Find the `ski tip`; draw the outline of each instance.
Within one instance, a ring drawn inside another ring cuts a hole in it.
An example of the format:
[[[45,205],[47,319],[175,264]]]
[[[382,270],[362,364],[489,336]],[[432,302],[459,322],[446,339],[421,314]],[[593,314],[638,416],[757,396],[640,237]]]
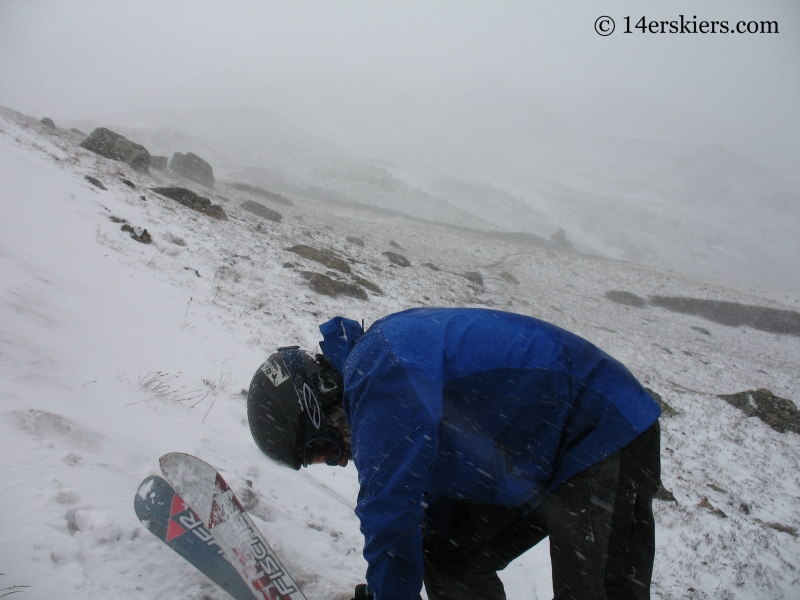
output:
[[[167,463],[177,460],[184,460],[188,458],[196,458],[191,455],[185,453],[177,452],[171,452],[165,454],[159,458],[159,464],[163,467]]]

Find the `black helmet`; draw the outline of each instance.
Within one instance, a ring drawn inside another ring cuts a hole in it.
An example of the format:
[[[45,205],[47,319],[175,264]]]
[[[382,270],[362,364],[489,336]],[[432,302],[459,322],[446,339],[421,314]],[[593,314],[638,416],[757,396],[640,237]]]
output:
[[[342,436],[337,430],[327,424],[326,419],[331,408],[342,401],[343,380],[322,355],[311,356],[297,347],[286,347],[271,355],[257,370],[250,384],[247,405],[248,418],[252,436],[260,449],[273,459],[297,470],[302,466],[307,466],[305,451],[309,444],[318,440],[326,440],[335,444],[341,454],[344,448]],[[328,464],[337,464],[339,459],[331,459]]]

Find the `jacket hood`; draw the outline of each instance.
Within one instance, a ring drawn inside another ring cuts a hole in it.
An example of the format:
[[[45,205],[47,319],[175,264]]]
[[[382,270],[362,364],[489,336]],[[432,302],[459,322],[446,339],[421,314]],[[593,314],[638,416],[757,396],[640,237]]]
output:
[[[343,375],[345,362],[356,341],[363,333],[362,327],[357,321],[341,317],[336,317],[319,326],[324,341],[320,342],[322,352],[339,374]]]

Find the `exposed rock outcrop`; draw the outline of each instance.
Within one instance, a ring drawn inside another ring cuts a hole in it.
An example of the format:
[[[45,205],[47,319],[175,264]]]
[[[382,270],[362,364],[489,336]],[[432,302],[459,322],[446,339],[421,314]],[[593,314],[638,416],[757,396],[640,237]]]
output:
[[[105,186],[101,181],[94,177],[87,175],[85,175],[85,181],[86,179],[89,183],[102,190],[108,190]]]
[[[479,287],[483,287],[484,283],[482,275],[478,272],[474,271],[467,272],[458,274],[460,275],[475,285]]]
[[[47,117],[43,117],[40,122],[46,126],[54,129],[56,128],[55,124],[53,120]]]
[[[203,197],[188,189],[177,187],[162,187],[160,188],[150,188],[155,192],[161,195],[174,200],[187,207],[217,219],[227,219],[227,216],[221,206],[212,204],[208,198]]]
[[[364,242],[362,238],[352,236],[348,236],[346,239],[347,241],[360,247],[364,247]]]
[[[248,200],[241,204],[242,208],[262,218],[275,222],[281,222],[282,218],[281,214],[259,203]]]
[[[499,277],[508,283],[515,285],[519,285],[520,283],[511,273],[507,272],[500,272]]]
[[[605,293],[605,298],[619,304],[640,308],[647,306],[647,300],[631,292],[616,290],[612,290]]]
[[[151,156],[150,166],[155,169],[161,171],[167,171],[168,163],[168,157],[164,156]]]
[[[389,261],[398,266],[403,267],[410,267],[411,265],[409,260],[403,256],[394,252],[388,251],[383,253],[389,260]]]
[[[800,312],[774,308],[740,304],[736,302],[714,300],[683,297],[651,296],[649,300],[651,305],[665,308],[671,311],[699,316],[717,323],[730,326],[747,326],[767,332],[800,336]]]
[[[383,295],[383,291],[380,287],[368,280],[355,274],[351,274],[354,281],[363,287],[372,292],[379,295]]]
[[[575,252],[575,249],[572,243],[567,240],[565,232],[563,228],[560,228],[557,232],[550,236],[551,247],[558,251],[569,252]]]
[[[755,416],[774,429],[780,432],[789,431],[800,434],[800,412],[791,400],[780,398],[767,389],[763,388],[756,390],[751,390],[729,395],[719,395],[718,397],[739,409],[749,416]]]
[[[104,157],[124,162],[138,172],[148,172],[150,164],[150,154],[142,145],[134,143],[125,137],[106,128],[101,127],[95,129],[90,136],[81,142],[80,146]]]
[[[677,414],[677,411],[673,408],[665,401],[663,400],[662,396],[650,388],[646,387],[644,388],[648,393],[657,403],[660,407],[662,411],[662,417],[668,417]]]
[[[346,273],[350,273],[351,269],[347,262],[335,256],[333,252],[329,250],[321,250],[305,245],[295,245],[287,250],[310,260],[320,263],[327,267]]]
[[[262,188],[244,183],[231,183],[230,186],[237,190],[246,192],[255,196],[281,204],[289,206],[293,204],[289,199],[277,193],[266,190]]]
[[[121,230],[130,233],[130,237],[139,243],[148,244],[152,243],[152,237],[147,231],[147,230],[136,226],[132,226],[127,223],[121,226]]]
[[[368,296],[365,290],[358,285],[347,282],[334,279],[326,275],[319,273],[305,271],[300,274],[307,280],[311,289],[320,294],[330,296],[338,296],[342,295],[364,300],[368,300]]]
[[[169,166],[172,171],[192,181],[208,187],[213,187],[215,182],[212,166],[206,161],[193,153],[184,154],[176,152],[173,156]]]

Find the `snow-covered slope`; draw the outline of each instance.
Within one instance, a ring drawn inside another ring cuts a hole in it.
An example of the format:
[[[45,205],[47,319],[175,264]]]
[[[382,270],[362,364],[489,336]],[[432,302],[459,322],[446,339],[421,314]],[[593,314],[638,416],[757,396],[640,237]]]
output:
[[[282,223],[264,221],[238,207],[248,196],[226,187],[213,193],[166,174],[144,175],[78,148],[74,136],[3,108],[0,112],[0,371],[0,454],[2,458],[0,590],[21,585],[19,598],[110,599],[222,599],[228,597],[144,529],[133,513],[133,497],[142,478],[158,472],[158,456],[173,450],[195,454],[221,469],[310,599],[347,599],[365,571],[355,507],[357,484],[355,469],[310,468],[295,474],[260,455],[247,430],[244,392],[255,369],[278,346],[296,343],[312,350],[318,340],[318,324],[338,314],[370,322],[387,313],[415,306],[492,306],[540,317],[582,335],[617,357],[679,412],[663,419],[663,481],[679,503],[656,501],[658,530],[654,593],[665,598],[790,598],[800,593],[800,539],[764,523],[800,529],[800,439],[794,433],[778,433],[715,396],[764,386],[797,402],[800,388],[800,337],[733,328],[656,308],[632,308],[605,300],[605,291],[688,296],[798,309],[798,295],[746,293],[635,266],[556,252],[337,206],[295,195],[292,206],[269,205],[283,214]],[[298,243],[329,250],[348,261],[353,273],[384,290],[366,300],[322,296],[309,289],[301,272],[328,270],[285,249]],[[510,599],[551,597],[547,548],[545,544],[514,562],[502,575]],[[222,205],[230,219],[219,222],[150,191],[151,186],[175,184],[191,187]],[[140,244],[120,229],[123,220],[152,234],[153,244]],[[405,255],[413,266],[397,268],[382,254],[389,249]],[[483,288],[458,274],[469,270],[482,274]],[[87,174],[108,187],[104,192],[84,179]],[[362,238],[364,247],[347,242],[348,235]]]

